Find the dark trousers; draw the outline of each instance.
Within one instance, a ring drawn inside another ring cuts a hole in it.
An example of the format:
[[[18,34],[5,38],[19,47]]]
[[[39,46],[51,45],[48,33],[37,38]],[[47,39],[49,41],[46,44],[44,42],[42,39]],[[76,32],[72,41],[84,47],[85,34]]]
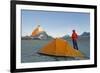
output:
[[[78,50],[77,40],[76,42],[76,40],[72,40],[73,42],[73,48]]]

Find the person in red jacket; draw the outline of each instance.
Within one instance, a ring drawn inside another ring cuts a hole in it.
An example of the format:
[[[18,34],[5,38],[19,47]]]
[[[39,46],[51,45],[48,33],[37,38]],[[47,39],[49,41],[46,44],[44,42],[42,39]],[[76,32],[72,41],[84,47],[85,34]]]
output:
[[[71,37],[73,42],[73,48],[78,50],[78,46],[77,43],[78,36],[76,32],[74,31],[76,30],[72,30],[72,32],[73,32]]]

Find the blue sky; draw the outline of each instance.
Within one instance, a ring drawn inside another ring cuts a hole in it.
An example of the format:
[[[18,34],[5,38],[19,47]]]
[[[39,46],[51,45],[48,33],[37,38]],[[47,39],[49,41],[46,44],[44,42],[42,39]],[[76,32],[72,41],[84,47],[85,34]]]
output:
[[[47,11],[43,11],[27,10],[21,10],[21,18],[22,32],[22,36],[31,35],[31,33],[36,26],[36,25],[40,25],[47,33],[48,34],[54,37],[61,37],[65,35],[70,35],[72,34],[72,30],[75,29],[79,35],[83,33],[84,32],[90,32],[90,14],[88,13],[70,12],[59,12]]]

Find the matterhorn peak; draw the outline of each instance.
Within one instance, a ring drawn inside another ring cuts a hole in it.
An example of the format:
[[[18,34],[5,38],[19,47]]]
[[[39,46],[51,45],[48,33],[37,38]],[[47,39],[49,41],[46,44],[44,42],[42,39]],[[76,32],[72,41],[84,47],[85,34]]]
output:
[[[31,36],[36,36],[41,33],[44,32],[43,28],[39,25],[37,25],[37,26],[32,32]]]
[[[43,32],[44,31],[42,27],[39,25],[37,25],[37,28],[39,32]]]

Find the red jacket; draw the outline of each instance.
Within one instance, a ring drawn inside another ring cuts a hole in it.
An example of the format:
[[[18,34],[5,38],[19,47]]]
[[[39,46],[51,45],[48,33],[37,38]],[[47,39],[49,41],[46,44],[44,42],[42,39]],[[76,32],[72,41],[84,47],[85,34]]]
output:
[[[73,32],[71,37],[73,41],[74,40],[77,40],[78,36],[77,33]]]

